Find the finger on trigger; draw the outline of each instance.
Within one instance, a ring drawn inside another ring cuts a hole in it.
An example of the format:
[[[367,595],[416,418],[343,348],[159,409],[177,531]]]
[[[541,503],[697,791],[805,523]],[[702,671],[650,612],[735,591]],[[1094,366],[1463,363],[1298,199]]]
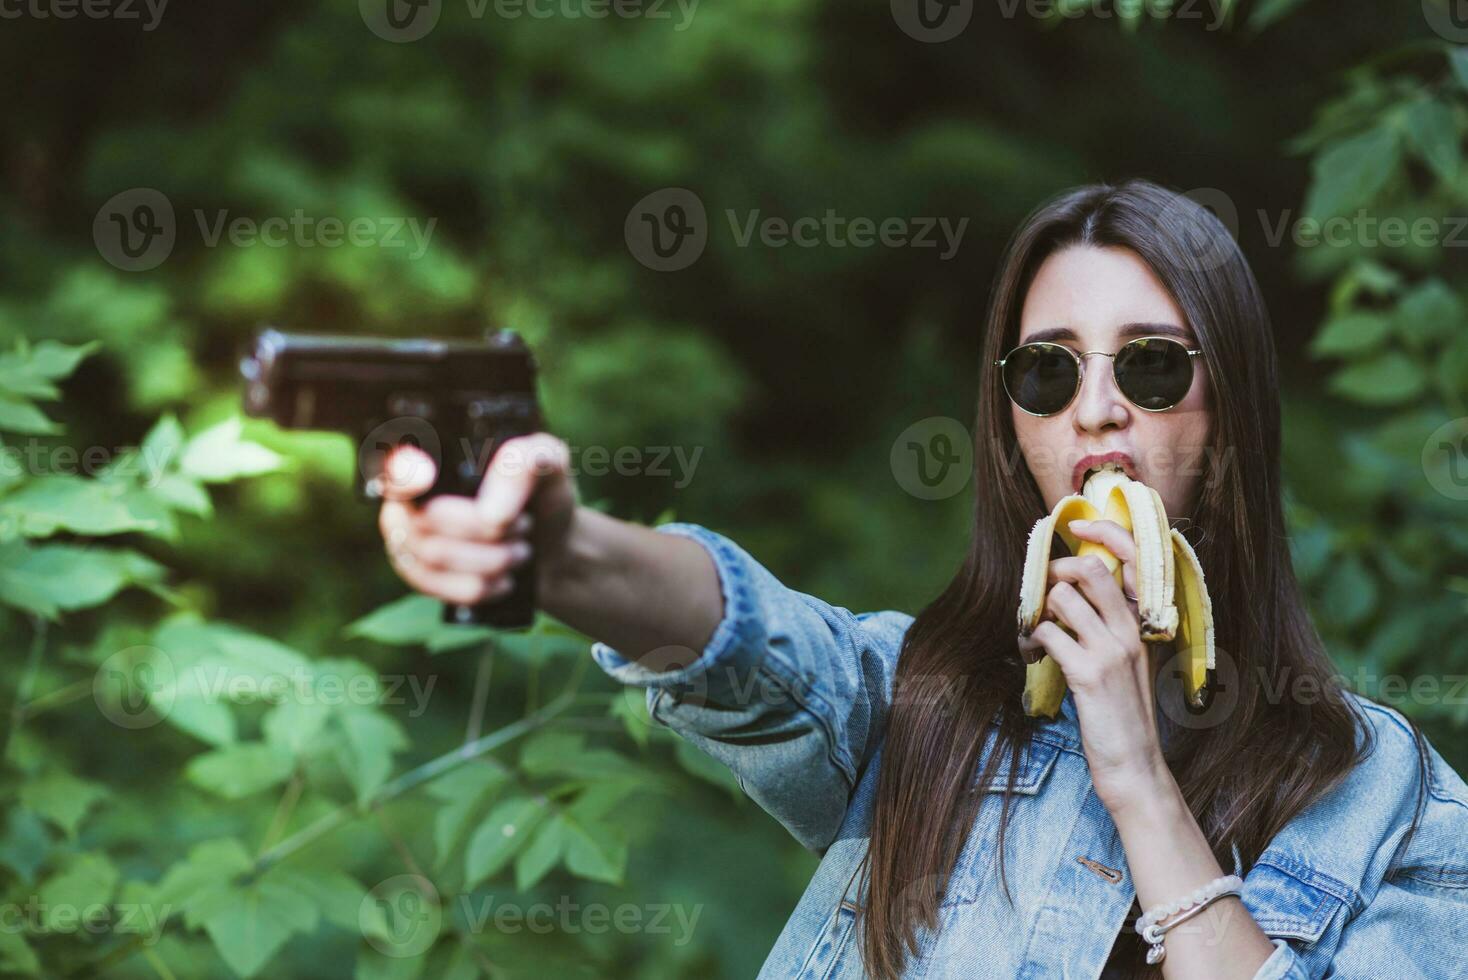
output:
[[[425,532],[485,542],[492,542],[501,540],[508,535],[487,524],[474,500],[464,496],[446,495],[433,499],[422,511]]]
[[[475,500],[483,520],[496,530],[506,526],[524,510],[542,475],[565,469],[568,459],[564,443],[547,433],[542,432],[514,438],[507,441],[494,456]]]

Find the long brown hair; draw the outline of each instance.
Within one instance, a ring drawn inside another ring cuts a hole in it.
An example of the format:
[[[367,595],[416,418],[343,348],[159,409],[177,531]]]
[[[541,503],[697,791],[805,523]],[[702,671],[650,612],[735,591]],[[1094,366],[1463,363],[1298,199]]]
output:
[[[997,828],[1000,878],[1008,898],[1003,842],[1021,753],[1038,721],[1019,708],[1026,673],[1015,637],[1022,557],[1029,529],[1046,510],[1042,496],[1018,449],[1009,404],[992,364],[1016,343],[1024,294],[1044,258],[1070,245],[1125,246],[1149,264],[1196,331],[1211,376],[1212,434],[1196,508],[1181,529],[1197,552],[1212,599],[1220,674],[1228,661],[1234,691],[1216,724],[1168,727],[1163,755],[1224,870],[1233,868],[1232,846],[1247,869],[1288,821],[1330,788],[1370,751],[1371,729],[1345,694],[1311,621],[1292,567],[1283,513],[1280,470],[1280,407],[1273,335],[1258,285],[1229,231],[1213,214],[1185,196],[1139,179],[1072,188],[1033,210],[1013,236],[996,275],[983,339],[974,444],[974,524],[967,555],[951,583],[912,622],[899,655],[863,874],[862,952],[869,978],[895,980],[918,947],[917,930],[937,928],[939,903],[985,798],[982,791],[1007,753],[1011,764]],[[1312,678],[1320,697],[1268,700],[1265,692]],[[1127,958],[1141,975],[1141,940],[1127,931]],[[937,680],[950,697],[904,696]],[[976,776],[978,757],[992,725],[994,745]],[[1426,744],[1413,724],[1425,777]]]

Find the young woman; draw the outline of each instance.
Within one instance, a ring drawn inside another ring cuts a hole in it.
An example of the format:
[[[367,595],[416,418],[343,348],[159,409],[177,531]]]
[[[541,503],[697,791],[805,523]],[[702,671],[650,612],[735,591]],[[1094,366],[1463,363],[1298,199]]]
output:
[[[417,590],[468,603],[501,593],[533,547],[543,609],[597,639],[592,655],[611,677],[647,688],[650,713],[732,769],[744,790],[823,860],[768,958],[760,977],[1176,978],[1468,977],[1468,787],[1402,714],[1343,689],[1311,623],[1292,568],[1281,504],[1279,390],[1270,324],[1254,277],[1225,227],[1186,197],[1138,180],[1072,189],[1034,211],[1014,236],[998,274],[983,339],[974,448],[974,527],[966,558],[950,585],[915,618],[896,611],[856,614],[788,588],[729,538],[694,523],[641,528],[578,505],[565,445],[544,432],[505,444],[477,499],[441,497],[420,510],[404,502],[428,483],[426,468],[402,470],[380,520],[395,569]],[[1107,455],[1154,490],[1197,551],[1212,599],[1218,651],[1209,707],[1200,714],[1167,709],[1168,650],[1139,638],[1131,536],[1110,520],[1073,528],[1122,560],[1124,590],[1095,558],[1053,560],[1043,624],[1022,643],[1015,635],[1021,564],[1030,527]],[[1027,658],[1054,657],[1069,687],[1057,717],[1027,717],[1020,707]],[[1137,917],[1157,906],[1160,934],[1137,935]]]

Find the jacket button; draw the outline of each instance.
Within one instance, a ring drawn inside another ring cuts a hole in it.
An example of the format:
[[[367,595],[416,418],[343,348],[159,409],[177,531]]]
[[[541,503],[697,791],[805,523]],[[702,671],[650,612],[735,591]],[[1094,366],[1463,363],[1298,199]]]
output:
[[[1119,870],[1110,868],[1084,856],[1077,856],[1077,861],[1096,873],[1110,883],[1115,884],[1122,880],[1124,874]]]

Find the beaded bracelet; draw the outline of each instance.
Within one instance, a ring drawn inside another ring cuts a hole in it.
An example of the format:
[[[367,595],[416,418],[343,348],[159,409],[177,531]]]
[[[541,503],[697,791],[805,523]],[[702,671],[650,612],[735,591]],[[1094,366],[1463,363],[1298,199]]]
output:
[[[1166,955],[1162,937],[1171,929],[1198,914],[1218,899],[1232,895],[1240,895],[1244,883],[1239,876],[1231,874],[1219,877],[1189,894],[1182,900],[1155,906],[1138,919],[1134,926],[1134,931],[1141,935],[1151,946],[1145,960],[1150,966],[1160,963]],[[1184,913],[1164,926],[1159,925],[1160,921],[1179,912]]]

